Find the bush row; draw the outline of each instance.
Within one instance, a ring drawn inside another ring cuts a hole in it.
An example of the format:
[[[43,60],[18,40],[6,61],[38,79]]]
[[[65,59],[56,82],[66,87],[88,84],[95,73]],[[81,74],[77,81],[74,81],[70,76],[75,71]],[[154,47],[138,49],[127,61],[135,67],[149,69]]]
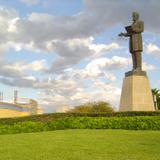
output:
[[[104,113],[54,113],[39,115],[28,116],[19,118],[4,118],[0,119],[0,124],[14,124],[20,122],[30,121],[35,122],[43,122],[47,123],[47,122],[63,118],[72,117],[122,117],[145,116],[160,116],[160,111],[155,111],[157,112],[120,112]]]
[[[67,129],[117,129],[136,130],[160,130],[160,117],[158,116],[136,116],[132,117],[84,117],[71,117],[63,118],[46,122],[47,123],[30,121],[22,122],[15,123],[11,125],[1,124],[0,127],[0,134],[26,133],[33,132],[49,131]]]

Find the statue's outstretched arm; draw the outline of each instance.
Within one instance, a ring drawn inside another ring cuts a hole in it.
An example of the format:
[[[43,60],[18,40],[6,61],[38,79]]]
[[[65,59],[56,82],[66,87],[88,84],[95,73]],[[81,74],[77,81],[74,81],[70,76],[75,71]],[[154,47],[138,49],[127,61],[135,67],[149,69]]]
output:
[[[129,37],[131,35],[128,33],[120,33],[119,36],[122,37]]]

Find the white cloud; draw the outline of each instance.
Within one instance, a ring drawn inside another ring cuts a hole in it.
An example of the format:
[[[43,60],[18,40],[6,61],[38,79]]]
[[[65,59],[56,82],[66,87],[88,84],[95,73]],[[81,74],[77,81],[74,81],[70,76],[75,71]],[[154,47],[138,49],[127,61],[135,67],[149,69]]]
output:
[[[99,101],[101,100],[108,101],[115,106],[117,106],[118,102],[118,98],[114,99],[115,95],[117,98],[120,94],[120,90],[116,85],[111,83],[116,79],[114,75],[108,72],[103,71],[103,76],[93,75],[88,71],[87,75],[83,71],[83,70],[73,70],[69,69],[67,74],[65,71],[62,75],[57,75],[55,80],[50,77],[41,80],[33,76],[25,75],[19,77],[3,78],[0,79],[1,83],[11,86],[16,86],[18,87],[40,89],[41,91],[41,96],[39,100],[40,105],[44,105],[49,107],[50,109],[58,111],[62,106],[72,106],[83,103],[91,101]],[[100,72],[104,69],[105,65],[103,67],[103,64],[101,68],[100,66]],[[101,81],[101,77],[106,79],[105,82]],[[83,69],[88,70],[88,66]],[[95,62],[95,64],[99,65],[99,63]],[[87,80],[91,80],[88,84]],[[115,59],[116,58],[112,58],[111,61]],[[66,73],[68,77],[64,77],[66,76]],[[80,77],[77,77],[77,73],[78,75]],[[122,58],[117,58],[120,59]]]
[[[18,70],[22,72],[23,72],[28,70],[34,72],[35,71],[36,72],[41,71],[41,72],[45,70],[46,68],[47,70],[47,67],[46,60],[44,59],[40,60],[36,60],[30,63],[21,62],[17,62],[9,66],[11,68],[15,68],[13,69]]]
[[[21,18],[17,17],[15,18],[14,18],[9,21],[8,22],[8,32],[16,32],[17,31],[16,22]]]
[[[113,83],[116,79],[116,78],[111,72],[110,74],[110,69],[119,69],[125,67],[131,62],[127,59],[122,57],[114,57],[110,59],[106,58],[100,58],[96,60],[91,61],[85,68],[80,70],[72,69],[70,68],[60,75],[58,79],[54,80],[49,79],[51,80],[41,83],[37,83],[38,87],[43,87],[46,89],[41,92],[41,97],[40,103],[47,105],[48,107],[55,106],[55,110],[58,110],[60,106],[68,106],[68,108],[80,104],[93,101],[107,101],[111,103],[114,107],[117,107],[119,102],[120,92],[120,88],[118,87],[114,84]],[[101,78],[105,78],[105,81],[102,81]],[[48,83],[48,88],[47,86]],[[117,97],[116,99],[114,98]],[[55,99],[54,101],[52,100]]]
[[[1,76],[8,77],[8,76],[11,77],[16,77],[21,76],[19,77],[26,75],[26,72],[42,72],[46,70],[47,68],[46,60],[42,59],[43,60],[36,60],[30,63],[26,63],[21,61],[22,62],[11,63],[7,63],[1,62],[1,68],[0,70]]]
[[[126,67],[131,63],[130,59],[125,58],[123,57],[113,56],[112,58],[108,58],[104,57],[99,58],[90,60],[90,61],[84,68],[80,69],[76,69],[70,68],[66,69],[61,73],[63,74],[59,74],[61,79],[63,79],[67,80],[71,78],[75,80],[92,80],[102,78],[104,78],[109,81],[115,81],[116,79],[115,75],[111,71],[118,70],[122,69]]]
[[[61,112],[59,113],[64,112],[70,111],[69,110],[69,106],[65,105],[67,106],[59,106],[56,111],[57,112]]]
[[[33,76],[25,76],[27,77],[22,77],[23,79],[35,81],[38,80]]]
[[[81,12],[74,15],[68,16],[55,16],[51,14],[45,13],[31,13],[26,17],[22,17],[18,15],[14,9],[7,9],[1,8],[0,13],[0,28],[1,28],[0,32],[1,40],[6,41],[6,40],[11,42],[17,46],[21,46],[21,48],[37,51],[41,51],[54,52],[53,48],[49,46],[53,41],[58,40],[62,41],[67,39],[69,40],[73,39],[77,39],[81,40],[101,33],[108,28],[115,25],[127,23],[131,17],[131,11],[137,10],[141,12],[142,18],[145,22],[145,28],[146,28],[155,32],[159,32],[159,25],[160,27],[158,16],[154,16],[159,13],[160,5],[156,0],[152,0],[147,3],[144,3],[144,0],[137,2],[125,0],[116,1],[108,0],[107,1],[103,0],[96,1],[90,0],[83,0],[84,6]],[[92,44],[89,49],[97,51],[97,55],[102,54],[107,50],[118,47],[117,44],[114,43],[109,46],[105,46],[104,44]],[[30,4],[34,4],[38,3],[38,0],[23,0],[23,2]],[[14,45],[10,46],[14,48]],[[125,3],[127,5],[122,5]],[[121,12],[118,11],[121,10]]]
[[[148,71],[152,71],[157,70],[157,67],[155,65],[149,64],[148,64],[144,62],[142,65],[143,70]]]
[[[152,43],[149,43],[146,47],[146,52],[151,55],[160,56],[160,48],[156,45]]]
[[[38,82],[38,79],[32,75],[34,72],[43,73],[46,68],[46,62],[43,58],[42,60],[37,60],[30,63],[21,62],[11,63],[6,62],[2,61],[0,61],[1,68],[0,69],[0,79],[1,83],[11,86],[16,86],[30,88],[34,87],[34,84]]]
[[[99,1],[91,0],[83,0],[86,11],[91,12],[95,17],[95,21],[97,22],[97,26],[101,27],[102,29],[107,27],[116,25],[117,24],[123,24],[125,25],[129,23],[129,20],[131,20],[131,15],[133,11],[137,11],[140,13],[140,17],[145,23],[145,30],[149,30],[150,31],[159,33],[159,29],[160,25],[159,17],[155,15],[158,15],[160,9],[160,5],[159,1],[155,0],[143,0],[139,1],[129,0],[120,0],[116,1],[110,0],[97,0]]]
[[[54,41],[53,44],[55,51],[59,56],[53,63],[51,68],[50,71],[51,72],[58,72],[62,71],[67,68],[69,68],[75,64],[78,64],[81,60],[85,60],[87,58],[96,58],[103,55],[108,53],[112,50],[116,49],[120,46],[116,43],[104,44],[95,44],[92,37],[88,38],[82,39],[73,39],[62,41]]]
[[[52,111],[60,111],[62,106],[66,106],[68,107],[64,109],[68,109],[76,105],[81,104],[88,102],[102,101],[106,101],[112,104],[114,106],[112,107],[117,107],[119,102],[120,92],[120,88],[117,87],[113,84],[107,84],[99,81],[95,81],[91,86],[86,88],[81,86],[78,83],[77,86],[78,89],[74,90],[69,90],[71,91],[71,95],[69,91],[68,93],[70,94],[62,94],[65,92],[63,92],[60,94],[53,89],[54,90],[46,90],[42,92],[41,92],[40,96],[44,98],[41,98],[40,100],[40,104],[48,106],[51,110],[52,107]],[[63,88],[59,87],[59,91],[60,90]],[[116,100],[115,98],[116,96]],[[54,105],[54,109],[53,107]]]
[[[23,48],[37,52],[38,51],[54,52],[55,45],[59,45],[59,43],[65,41],[63,40],[67,40],[68,45],[77,45],[78,42],[80,42],[80,45],[83,46],[89,43],[91,44],[93,40],[92,39],[88,40],[88,38],[97,33],[96,31],[91,32],[91,29],[95,27],[93,25],[91,28],[92,22],[90,25],[90,17],[87,13],[83,13],[71,16],[61,16],[57,17],[53,15],[45,13],[32,13],[30,14],[26,17],[21,18],[15,12],[12,16],[12,11],[8,9],[9,10],[1,10],[2,14],[1,13],[2,18],[5,22],[1,28],[0,34],[1,33],[3,28],[5,32],[2,37],[3,39],[7,38],[7,41],[9,41],[16,45],[15,46],[19,46],[19,50]],[[113,48],[118,48],[118,44],[114,43],[111,43],[108,47],[104,44],[93,44],[89,46],[89,50],[94,50],[97,54],[99,53],[103,53],[112,49]],[[11,47],[15,48],[13,44]],[[6,15],[4,17],[4,11]],[[83,40],[83,43],[81,43],[81,40]]]
[[[117,49],[119,48],[119,44],[114,42],[112,43],[107,44],[101,43],[95,43],[94,40],[95,40],[94,37],[91,37],[87,38],[80,38],[70,39],[65,41],[67,45],[71,47],[79,46],[83,47],[81,46],[85,46],[89,49],[87,50],[90,50],[95,57],[99,57],[106,53],[107,52],[111,51],[112,50]]]
[[[106,69],[107,70],[111,70],[123,68],[129,64],[130,64],[130,61],[126,58],[115,56],[110,59],[108,58],[102,58],[96,59],[90,62],[86,67],[85,72],[90,75],[92,76],[96,76],[96,77],[100,76],[101,73],[102,75],[102,70]]]
[[[118,49],[119,47],[120,46],[116,43],[112,43],[107,45],[105,44],[93,44],[88,47],[92,50],[94,50],[95,54],[95,57],[99,57],[106,53],[107,52],[108,52],[114,49]]]
[[[25,77],[21,76],[23,77],[18,77],[16,76],[15,78],[11,77],[13,78],[8,78],[4,77],[0,78],[0,82],[4,84],[10,86],[18,87],[22,88],[20,87],[25,88],[33,88],[33,85],[35,81],[36,80],[32,78],[32,79],[28,77],[24,76]]]
[[[94,43],[94,39],[88,36],[92,34],[86,34],[86,28],[80,28],[84,25],[82,23],[85,18],[84,14],[78,14],[73,16],[61,17],[57,17],[49,14],[43,13],[32,13],[25,18],[20,18],[16,12],[9,9],[1,9],[0,12],[1,19],[4,21],[0,31],[1,38],[4,43],[0,43],[0,52],[5,52],[12,48],[13,48],[17,51],[21,51],[23,49],[28,50],[34,52],[48,52],[57,54],[58,58],[54,61],[52,66],[49,72],[59,72],[75,64],[78,64],[80,61],[92,56],[98,57],[103,55],[110,51],[119,47],[118,43],[112,42],[109,44],[99,44]],[[15,64],[18,66],[19,64]]]
[[[13,47],[14,49],[14,42],[13,44],[12,39],[8,33],[9,26],[11,25],[10,22],[17,17],[17,12],[13,9],[9,9],[1,7],[0,8],[0,29],[1,27],[0,32],[0,53],[3,54],[11,48]]]

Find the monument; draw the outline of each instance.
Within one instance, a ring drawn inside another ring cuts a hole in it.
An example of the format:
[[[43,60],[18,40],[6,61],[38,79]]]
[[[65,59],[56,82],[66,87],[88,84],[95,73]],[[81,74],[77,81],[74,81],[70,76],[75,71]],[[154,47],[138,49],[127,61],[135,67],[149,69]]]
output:
[[[155,110],[149,80],[146,72],[142,70],[142,56],[141,54],[143,50],[143,45],[142,36],[141,34],[144,30],[144,22],[139,20],[139,13],[135,12],[134,11],[132,15],[133,21],[133,23],[129,26],[125,26],[126,33],[120,33],[119,36],[122,37],[129,37],[129,50],[131,54],[132,57],[133,67],[132,71],[126,72],[125,75],[123,82],[121,97],[120,102],[120,111],[153,111]]]

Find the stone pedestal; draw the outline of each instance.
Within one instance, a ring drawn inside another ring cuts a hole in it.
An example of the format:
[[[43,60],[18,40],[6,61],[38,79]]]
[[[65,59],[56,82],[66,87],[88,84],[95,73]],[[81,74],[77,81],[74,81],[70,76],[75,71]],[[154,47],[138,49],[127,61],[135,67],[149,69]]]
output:
[[[120,104],[120,111],[155,111],[155,109],[152,95],[150,86],[148,76],[147,78],[146,72],[142,71],[138,72],[132,71],[125,73],[125,77],[123,81],[123,85],[122,90]]]

